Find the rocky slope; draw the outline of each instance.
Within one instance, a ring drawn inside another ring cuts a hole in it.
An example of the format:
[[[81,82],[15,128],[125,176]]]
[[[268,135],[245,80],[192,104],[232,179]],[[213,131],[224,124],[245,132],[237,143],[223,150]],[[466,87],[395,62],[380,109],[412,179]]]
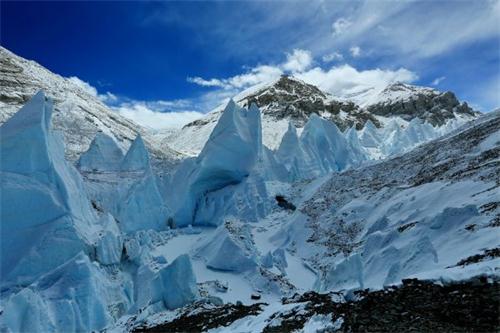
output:
[[[157,161],[168,162],[174,161],[182,155],[164,147],[160,150],[148,131],[137,124],[112,111],[96,96],[90,94],[73,81],[51,72],[34,61],[30,61],[16,55],[0,46],[0,125],[8,119],[16,112],[34,95],[41,90],[54,100],[54,112],[53,121],[55,130],[61,130],[64,136],[66,158],[72,161],[76,161],[81,153],[87,150],[92,140],[98,131],[104,132],[114,138],[122,150],[126,150],[138,134],[142,135]]]
[[[498,282],[479,278],[461,283],[453,283],[445,285],[436,284],[426,281],[404,280],[402,286],[386,288],[375,292],[359,291],[349,301],[338,293],[322,294],[311,292],[281,300],[282,309],[276,308],[270,310],[270,305],[262,303],[250,305],[230,304],[218,307],[206,303],[196,304],[195,312],[192,305],[169,322],[156,326],[142,326],[133,328],[133,332],[204,332],[211,329],[217,332],[225,332],[244,331],[242,322],[255,329],[255,332],[273,333],[294,332],[405,332],[409,331],[422,332],[495,332],[500,324],[500,286]],[[255,326],[250,326],[253,318]]]
[[[386,117],[389,116],[398,116],[408,121],[417,117],[430,123],[434,126],[441,126],[445,124],[447,120],[454,119],[457,115],[473,117],[477,116],[478,112],[473,111],[466,102],[460,103],[453,92],[448,91],[443,93],[431,88],[421,87],[414,86],[402,83],[396,83],[387,87],[370,101],[367,110],[372,114]]]
[[[308,84],[292,77],[283,76],[267,88],[258,91],[238,100],[242,105],[248,107],[251,103],[255,103],[262,111],[263,115],[275,120],[287,119],[293,123],[296,127],[303,127],[312,114],[316,114],[335,123],[342,131],[353,126],[360,130],[368,119],[380,126],[379,122],[374,116],[351,101],[342,101],[333,99],[333,97],[322,91],[314,85]]]
[[[351,100],[347,98],[337,98],[321,90],[315,86],[290,76],[283,76],[276,81],[251,88],[234,97],[234,101],[240,105],[248,107],[251,103],[255,103],[262,111],[263,142],[269,148],[276,149],[288,127],[288,122],[292,123],[300,132],[311,115],[315,114],[334,123],[343,131],[353,126],[360,131],[368,120],[379,128],[383,126],[392,119],[404,124],[416,118],[424,120],[435,126],[442,126],[450,119],[472,119],[478,116],[466,103],[460,103],[452,92],[443,93],[430,88],[412,86],[407,84],[397,83],[390,85],[382,91],[365,96],[357,96]],[[191,155],[196,155],[200,151],[221,114],[221,108],[217,108],[203,118],[186,125],[180,132],[172,134],[164,142],[175,149]]]

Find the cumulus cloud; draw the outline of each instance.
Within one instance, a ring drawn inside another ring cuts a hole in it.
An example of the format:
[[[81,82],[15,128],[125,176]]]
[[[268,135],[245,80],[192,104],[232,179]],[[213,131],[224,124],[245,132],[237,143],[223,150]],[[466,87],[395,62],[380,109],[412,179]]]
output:
[[[322,61],[326,63],[336,61],[342,61],[344,58],[342,54],[338,52],[334,52],[327,54],[322,57]]]
[[[234,95],[238,92],[247,87],[279,78],[281,74],[288,72],[293,68],[295,70],[292,74],[298,78],[306,82],[317,86],[321,89],[334,95],[341,97],[347,97],[365,91],[377,92],[383,89],[388,85],[397,81],[404,82],[414,82],[418,77],[416,73],[403,67],[395,70],[378,68],[367,70],[359,70],[347,64],[323,68],[319,66],[310,68],[314,61],[311,53],[303,50],[296,50],[291,54],[287,54],[285,62],[274,66],[270,65],[265,66],[261,65],[249,70],[247,73],[228,78],[204,80],[205,81],[218,81],[223,82],[225,91]],[[326,60],[340,58],[339,54],[333,53]],[[307,60],[301,62],[297,60],[297,64],[291,65],[297,58],[301,59],[302,57]],[[359,55],[361,51],[359,47],[355,47],[354,54]],[[196,83],[193,79],[189,81]]]
[[[188,77],[187,80],[189,82],[194,83],[201,86],[210,87],[224,87],[226,84],[220,80],[216,79],[214,79],[206,80],[200,77]]]
[[[73,76],[66,79],[87,93],[95,97],[97,97],[98,96],[97,89],[88,83],[75,76]]]
[[[403,68],[395,70],[372,69],[370,70],[359,70],[349,65],[345,64],[340,66],[334,66],[327,70],[317,67],[296,76],[308,83],[318,86],[321,89],[337,96],[345,97],[368,90],[379,91],[383,89],[388,85],[395,82],[413,82],[418,78],[417,74],[407,69]]]
[[[266,65],[262,65],[251,69],[245,73],[223,79],[204,79],[200,77],[188,77],[186,81],[205,87],[219,87],[228,90],[237,90],[264,82],[269,82],[278,78],[283,74],[283,70],[279,67]]]
[[[270,81],[274,79],[279,77],[283,72],[280,68],[273,66],[264,65],[260,65],[252,69],[248,72],[243,74],[234,76],[227,80],[230,87],[238,88],[242,88],[246,87],[260,83]]]
[[[361,54],[361,48],[358,46],[354,46],[349,49],[349,50],[351,54],[352,57],[359,57]]]
[[[192,111],[163,112],[154,109],[151,104],[146,102],[137,101],[133,102],[124,103],[119,106],[114,108],[119,114],[143,126],[158,130],[160,129],[173,128],[181,128],[188,123],[200,118],[204,115],[203,113]]]
[[[312,65],[313,59],[311,52],[306,50],[298,49],[294,49],[292,53],[288,53],[286,62],[281,66],[285,71],[289,71],[293,73],[302,72],[307,69]]]
[[[175,100],[139,101],[122,96],[118,96],[108,91],[103,94],[99,94],[98,90],[93,86],[77,77],[73,76],[66,79],[90,95],[97,98],[107,105],[114,111],[140,125],[153,129],[180,128],[188,123],[200,118],[204,115],[198,108],[206,103],[211,106],[215,104],[215,99],[225,97],[224,94],[213,93],[196,100],[179,99]]]
[[[286,59],[284,62],[277,65],[259,65],[248,70],[244,73],[227,78],[220,79],[218,78],[205,79],[200,77],[188,77],[186,81],[205,87],[219,87],[228,90],[240,90],[260,83],[273,81],[279,78],[282,74],[287,73],[295,74],[300,73],[310,68],[313,63],[313,57],[310,51],[301,49],[295,49],[290,53],[286,53]]]
[[[439,77],[433,80],[431,84],[435,86],[439,85],[442,81],[446,79],[446,77],[444,76],[440,76],[442,77]]]
[[[345,18],[338,18],[332,25],[332,33],[334,36],[338,36],[344,33],[352,24],[353,23],[349,20]]]

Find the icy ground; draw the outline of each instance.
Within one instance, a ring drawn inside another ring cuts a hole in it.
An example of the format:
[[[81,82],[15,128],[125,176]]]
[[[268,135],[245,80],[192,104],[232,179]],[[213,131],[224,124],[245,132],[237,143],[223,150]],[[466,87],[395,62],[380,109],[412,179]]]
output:
[[[270,324],[281,325],[271,315],[279,309],[297,316],[308,309],[299,304],[283,305],[281,300],[312,290],[323,293],[338,292],[347,299],[360,289],[380,290],[388,286],[401,285],[404,279],[415,277],[445,283],[478,277],[495,280],[499,275],[499,257],[500,111],[490,113],[456,129],[456,122],[437,129],[418,120],[409,122],[403,131],[397,122],[388,123],[383,134],[368,123],[362,131],[341,132],[333,123],[312,114],[300,134],[290,125],[277,151],[264,146],[260,109],[253,105],[246,109],[233,102],[228,103],[199,155],[182,161],[168,178],[154,171],[147,146],[138,135],[125,153],[113,137],[100,132],[74,165],[65,160],[62,136],[51,127],[52,103],[41,91],[1,127],[2,224],[1,245],[1,293],[0,330],[10,332],[124,331],[165,323],[208,308],[215,311],[251,309],[252,313],[230,325],[231,332],[257,332]],[[305,328],[342,327],[342,322],[321,312],[302,323]],[[373,151],[392,157],[373,162]]]
[[[336,290],[346,295],[360,288],[380,289],[389,285],[398,286],[404,278],[417,278],[446,284],[455,283],[479,276],[498,278],[500,265],[499,250],[499,210],[498,206],[499,166],[500,114],[496,111],[441,138],[399,157],[368,166],[314,179],[294,182],[266,182],[270,193],[280,193],[298,207],[296,211],[275,207],[255,225],[251,225],[251,234],[255,251],[260,252],[262,265],[266,267],[267,255],[282,248],[287,264],[285,268],[278,259],[270,270],[285,277],[298,293],[310,289],[326,292]],[[265,296],[266,290],[262,294],[261,301],[268,303],[259,314],[245,317],[224,328],[215,328],[213,332],[258,332],[268,326],[279,325],[273,318],[278,313],[286,315],[289,308],[300,314],[299,304],[284,305]],[[317,327],[340,327],[343,323],[324,316],[312,316],[302,330]],[[169,320],[152,317],[147,325],[155,325],[164,322],[175,322],[173,318],[186,313],[180,312]],[[245,305],[250,303],[246,286],[240,299]]]

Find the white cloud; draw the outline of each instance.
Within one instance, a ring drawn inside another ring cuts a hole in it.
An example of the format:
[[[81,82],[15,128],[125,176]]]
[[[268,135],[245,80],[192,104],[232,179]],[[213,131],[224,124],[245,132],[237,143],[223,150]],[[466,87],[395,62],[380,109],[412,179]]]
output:
[[[195,105],[194,100],[188,100],[184,99],[165,101],[166,100],[148,101],[140,101],[118,96],[110,92],[100,95],[95,87],[77,77],[73,76],[66,79],[74,84],[92,96],[96,97],[116,112],[140,125],[154,129],[175,128],[180,128],[190,122],[200,118],[204,115],[196,108],[205,105],[202,103],[207,103],[211,108],[215,102],[213,97],[224,96],[217,93],[205,96],[198,100],[199,104]]]
[[[199,77],[188,77],[187,81],[201,86],[210,87],[218,87],[229,90],[240,90],[260,83],[273,81],[279,78],[282,74],[287,73],[295,74],[303,72],[311,67],[313,63],[313,58],[310,51],[301,49],[295,49],[290,53],[286,53],[286,59],[284,62],[277,65],[259,65],[242,74],[236,75],[232,77],[221,79],[216,78],[206,79]]]
[[[380,91],[390,84],[398,81],[405,82],[414,82],[417,78],[417,74],[405,68],[401,68],[396,70],[384,69],[359,70],[349,65],[334,66],[326,69],[318,66],[313,68],[309,68],[314,61],[310,52],[300,50],[300,54],[307,54],[308,60],[304,62],[305,66],[292,66],[288,67],[302,70],[294,72],[293,75],[306,82],[317,86],[321,89],[337,96],[344,97],[364,91],[368,90],[375,91]],[[247,73],[227,78],[206,80],[209,81],[216,80],[224,83],[222,91],[227,92],[226,96],[234,96],[240,91],[247,87],[279,78],[281,74],[285,73],[285,65],[290,63],[291,55],[287,54],[287,60],[283,63],[275,66],[267,65],[268,66],[261,65],[249,70]],[[357,48],[354,53],[359,55],[360,50]],[[338,58],[337,54],[333,53],[332,58]]]
[[[98,96],[97,89],[91,85],[89,83],[82,80],[75,76],[73,76],[68,78],[67,79],[67,80],[74,84],[87,93],[95,97],[97,97]]]
[[[322,61],[326,63],[328,62],[337,61],[342,61],[344,58],[342,54],[338,52],[333,52],[328,54],[327,54],[322,57]]]
[[[361,48],[358,46],[354,46],[349,49],[349,50],[351,54],[352,57],[359,57],[361,54]]]
[[[119,114],[143,126],[154,129],[177,128],[181,128],[188,123],[200,118],[205,114],[194,111],[164,112],[155,111],[147,102],[131,102],[122,104],[118,107],[114,108]]]
[[[118,102],[119,100],[119,98],[115,95],[108,91],[104,94],[100,94],[97,96],[103,103],[108,104],[113,104]]]
[[[207,87],[210,86],[214,86],[229,90],[239,90],[264,82],[268,82],[278,78],[283,74],[283,70],[276,66],[261,65],[251,69],[245,73],[224,79],[217,79],[213,78],[208,80],[198,77],[188,77],[186,81]],[[207,84],[212,82],[215,84]]]
[[[439,85],[442,81],[446,79],[446,77],[444,76],[440,76],[442,77],[439,77],[433,80],[431,84],[435,86]]]
[[[281,69],[277,67],[273,66],[265,65],[261,65],[252,69],[248,72],[244,74],[238,75],[230,78],[224,81],[228,83],[228,87],[237,88],[243,88],[263,82],[271,81],[279,77],[283,73]]]
[[[382,1],[360,0],[358,1],[310,1],[306,7],[301,1],[271,1],[243,2],[244,10],[234,11],[228,16],[226,5],[211,6],[204,15],[199,15],[196,20],[186,20],[183,14],[166,5],[155,17],[162,22],[180,24],[201,32],[191,41],[220,57],[248,59],[257,56],[269,55],[277,50],[284,50],[296,48],[308,49],[317,55],[327,54],[333,48],[344,51],[354,44],[361,45],[364,50],[372,50],[375,55],[382,54],[390,63],[406,66],[424,58],[440,55],[451,51],[457,47],[468,46],[478,41],[499,38],[500,0],[466,1]]]
[[[332,25],[332,34],[335,36],[339,36],[345,32],[352,24],[353,23],[349,20],[345,18],[339,18],[341,19],[337,19]]]
[[[206,80],[200,77],[188,77],[187,80],[189,82],[194,83],[201,86],[210,87],[224,87],[226,84],[221,81],[222,80],[214,79]]]
[[[104,94],[99,94],[96,88],[87,82],[82,80],[75,76],[73,76],[66,79],[90,95],[96,97],[104,103],[107,104],[112,104],[118,102],[118,97],[110,92],[109,91]]]
[[[296,76],[306,82],[317,86],[321,89],[334,95],[344,97],[364,91],[369,90],[380,91],[388,85],[395,82],[414,82],[418,77],[415,73],[404,68],[393,70],[373,69],[360,71],[348,64],[340,66],[335,66],[327,70],[317,67]]]
[[[426,58],[442,54],[450,51],[454,48],[490,38],[498,38],[500,34],[498,23],[500,19],[500,0],[486,0],[484,1],[403,1],[399,2],[391,1],[361,1],[347,10],[350,20],[346,22],[337,20],[337,26],[340,32],[335,40],[329,39],[325,36],[311,36],[310,44],[304,44],[310,49],[318,53],[323,49],[331,48],[333,44],[337,47],[344,47],[353,43],[359,43],[381,53],[390,54],[396,57],[405,56],[414,59]],[[316,43],[313,38],[316,37]]]
[[[289,71],[293,73],[302,72],[307,69],[312,65],[313,59],[311,52],[306,50],[298,49],[294,49],[292,53],[288,53],[286,62],[281,66],[285,71]]]

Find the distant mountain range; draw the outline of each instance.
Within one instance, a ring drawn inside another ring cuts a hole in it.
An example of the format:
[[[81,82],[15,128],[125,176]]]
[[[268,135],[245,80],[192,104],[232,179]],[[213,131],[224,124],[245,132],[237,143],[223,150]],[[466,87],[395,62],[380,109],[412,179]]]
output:
[[[460,102],[452,92],[440,92],[435,89],[415,86],[398,82],[390,85],[381,91],[372,91],[359,95],[346,98],[335,97],[321,90],[317,87],[290,76],[282,76],[278,80],[250,88],[234,97],[234,101],[242,106],[246,107],[255,102],[262,112],[263,139],[265,145],[272,149],[277,149],[290,121],[300,131],[304,126],[311,114],[315,114],[334,123],[343,131],[353,126],[358,130],[362,129],[367,121],[371,121],[377,128],[383,127],[390,119],[397,119],[403,126],[413,119],[417,118],[425,121],[436,127],[442,126],[448,121],[454,119],[465,119],[469,120],[477,117],[479,113],[470,108],[466,102]],[[200,151],[220,116],[223,108],[217,108],[203,118],[185,125],[181,131],[170,135],[164,140],[174,149],[190,155],[195,155]]]
[[[44,90],[46,94],[54,99],[55,108],[53,120],[56,129],[62,130],[65,139],[66,157],[72,161],[76,161],[82,152],[86,151],[98,130],[114,138],[122,150],[126,150],[137,135],[141,134],[146,144],[152,153],[153,163],[158,162],[171,164],[187,156],[197,155],[207,140],[222,112],[222,106],[208,113],[205,117],[188,124],[178,131],[169,131],[168,135],[161,136],[127,119],[110,109],[97,97],[90,94],[73,81],[51,72],[34,61],[30,61],[16,55],[4,48],[0,47],[0,123],[4,122],[39,90]],[[252,87],[233,97],[234,101],[241,106],[247,107],[255,102],[262,112],[263,142],[270,149],[277,149],[290,121],[300,131],[313,113],[336,124],[339,129],[343,131],[353,126],[358,130],[362,129],[368,120],[378,127],[382,127],[391,119],[397,119],[403,127],[415,117],[424,120],[435,126],[442,126],[450,119],[460,119],[469,120],[475,118],[479,113],[471,109],[466,102],[460,102],[452,92],[440,92],[432,88],[420,87],[397,82],[380,91],[370,89],[353,96],[336,97],[322,91],[317,87],[290,76],[282,76],[277,80]]]

